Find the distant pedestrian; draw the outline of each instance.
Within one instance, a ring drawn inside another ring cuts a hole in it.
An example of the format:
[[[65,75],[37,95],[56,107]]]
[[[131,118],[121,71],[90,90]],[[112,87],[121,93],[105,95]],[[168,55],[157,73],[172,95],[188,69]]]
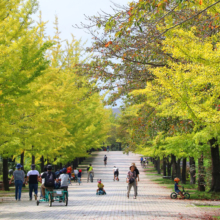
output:
[[[81,181],[82,170],[80,169],[77,176],[79,185],[80,185]]]
[[[141,157],[140,160],[141,166],[143,162],[143,157]]]
[[[68,174],[70,179],[71,179],[72,167],[73,166],[69,166],[68,168],[67,166],[67,174]]]
[[[78,176],[79,171],[78,171],[76,167],[75,166],[73,173],[74,171],[75,178],[75,182],[77,182]]]
[[[118,178],[119,174],[119,170],[115,165],[113,169],[113,173],[114,179],[113,179],[115,182],[115,178],[118,182],[120,180]]]
[[[29,181],[29,200],[32,200],[32,192],[34,191],[35,200],[37,200],[38,188],[38,182],[40,177],[39,173],[35,168],[35,164],[32,164],[31,166],[31,170],[27,173],[26,185]]]
[[[107,161],[107,156],[105,154],[104,159],[104,164],[106,167]]]
[[[16,165],[17,170],[14,171],[10,181],[9,182],[10,185],[12,181],[14,178],[15,188],[15,200],[18,201],[16,200],[20,201],[21,197],[22,186],[25,182],[25,174],[23,170],[21,170],[22,166],[21,164],[17,164],[17,167]]]
[[[88,170],[87,168],[88,177],[87,175],[87,182],[89,182],[90,174],[93,175],[91,176],[94,177],[94,173],[93,168],[91,163]],[[93,178],[92,178],[92,179],[93,182]]]

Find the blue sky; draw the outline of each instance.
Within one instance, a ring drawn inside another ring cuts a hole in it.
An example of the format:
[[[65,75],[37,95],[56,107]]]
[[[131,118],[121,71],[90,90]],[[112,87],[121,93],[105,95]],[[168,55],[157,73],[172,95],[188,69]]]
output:
[[[113,11],[110,6],[114,4],[109,0],[38,0],[39,4],[39,8],[42,12],[42,17],[43,21],[48,21],[46,32],[47,35],[53,36],[54,32],[53,23],[55,19],[55,15],[57,15],[59,20],[59,26],[61,33],[61,37],[63,40],[67,39],[71,39],[71,33],[78,39],[82,38],[83,42],[88,41],[88,44],[91,43],[91,36],[84,32],[86,31],[73,28],[72,25],[77,24],[81,22],[85,23],[86,22],[84,14],[90,16],[95,15],[102,10],[112,15]],[[116,3],[122,5],[127,5],[128,0],[115,0]],[[36,13],[33,18],[37,21],[39,13]]]

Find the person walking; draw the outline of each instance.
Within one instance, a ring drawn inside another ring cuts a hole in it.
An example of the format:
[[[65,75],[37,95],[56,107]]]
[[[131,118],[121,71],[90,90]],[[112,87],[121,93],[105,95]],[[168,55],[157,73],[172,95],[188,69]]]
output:
[[[87,182],[89,182],[90,173],[94,178],[94,173],[93,169],[92,164],[90,164],[89,169],[87,171],[88,175],[87,178]]]
[[[31,167],[31,169],[27,174],[26,184],[28,184],[29,181],[29,199],[31,202],[32,198],[32,192],[34,191],[35,200],[37,200],[38,188],[38,182],[40,178],[39,172],[35,169],[35,164],[32,164]]]
[[[140,159],[141,167],[143,162],[143,157],[141,157]]]
[[[76,167],[75,166],[73,173],[74,171],[75,178],[75,182],[77,182],[78,176],[79,171],[78,171]]]
[[[70,166],[65,169],[67,169],[67,173],[69,176],[69,184],[73,185],[71,183],[71,178],[72,170],[72,166]]]
[[[107,161],[107,156],[105,154],[104,159],[104,164],[106,167]]]
[[[17,164],[16,168],[18,169],[14,171],[10,181],[9,182],[10,185],[12,181],[14,178],[15,188],[15,198],[16,202],[17,200],[19,201],[21,200],[21,196],[22,186],[25,182],[25,174],[23,170],[21,170],[22,166],[21,164]]]
[[[119,174],[119,170],[115,165],[113,169],[113,173],[114,179],[113,179],[115,182],[115,178],[118,182],[120,180],[118,178]]]
[[[77,175],[79,186],[81,182],[81,180],[82,170],[80,169],[78,173],[78,177]]]
[[[137,182],[137,176],[135,171],[135,167],[136,166],[132,165],[130,166],[130,170],[127,175],[127,181],[128,185],[127,190],[128,188],[127,195],[128,199],[129,197],[129,196],[131,188],[132,186],[134,189],[134,197],[132,198],[136,199],[137,194],[137,190],[136,186]]]
[[[135,168],[135,170],[134,170],[136,174],[137,181],[136,182],[136,194],[138,194],[138,183],[140,180],[139,176],[139,172],[138,168],[137,168],[135,163],[132,163],[132,164]]]

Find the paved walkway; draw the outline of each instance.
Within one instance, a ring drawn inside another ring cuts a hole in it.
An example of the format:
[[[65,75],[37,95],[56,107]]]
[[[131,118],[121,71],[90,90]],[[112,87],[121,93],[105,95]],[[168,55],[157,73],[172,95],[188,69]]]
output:
[[[5,220],[10,219],[17,219],[21,220],[28,219],[33,219],[37,220],[42,219],[78,219],[103,219],[107,220],[134,219],[142,220],[151,219],[207,219],[217,213],[210,213],[208,209],[202,209],[194,206],[192,200],[172,200],[169,198],[170,190],[152,182],[145,174],[139,163],[139,156],[134,154],[125,155],[121,152],[95,152],[92,157],[87,159],[81,166],[83,169],[83,182],[80,186],[75,183],[69,187],[69,204],[67,207],[60,203],[53,203],[53,207],[49,207],[47,203],[42,203],[37,207],[35,201],[28,201],[27,193],[23,194],[21,202],[10,201],[2,203],[0,203],[0,218]],[[138,188],[138,195],[137,200],[133,199],[133,188],[129,200],[126,196],[127,185],[125,182],[127,172],[131,162],[135,162],[140,171],[140,180]],[[89,163],[92,163],[95,173],[94,183],[86,183],[86,168]],[[97,178],[101,178],[105,186],[107,195],[101,196],[96,196],[97,182]],[[120,177],[120,182],[113,182],[113,166],[115,165],[119,167]],[[105,153],[108,157],[108,162],[106,168],[104,165],[103,158]]]

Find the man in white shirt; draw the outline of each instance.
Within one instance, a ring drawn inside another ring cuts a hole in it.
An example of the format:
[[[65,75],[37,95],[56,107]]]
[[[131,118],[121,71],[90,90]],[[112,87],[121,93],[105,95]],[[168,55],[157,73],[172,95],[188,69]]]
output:
[[[31,169],[27,174],[26,184],[27,184],[29,180],[29,200],[32,200],[32,193],[34,189],[34,191],[35,200],[37,200],[38,189],[38,185],[39,177],[40,176],[38,171],[35,168],[35,164],[33,164],[31,165]]]
[[[69,175],[67,173],[67,169],[65,168],[64,167],[62,171],[64,172],[59,176],[59,179],[61,182],[60,188],[63,189],[67,190],[69,182],[68,183],[69,179]]]

